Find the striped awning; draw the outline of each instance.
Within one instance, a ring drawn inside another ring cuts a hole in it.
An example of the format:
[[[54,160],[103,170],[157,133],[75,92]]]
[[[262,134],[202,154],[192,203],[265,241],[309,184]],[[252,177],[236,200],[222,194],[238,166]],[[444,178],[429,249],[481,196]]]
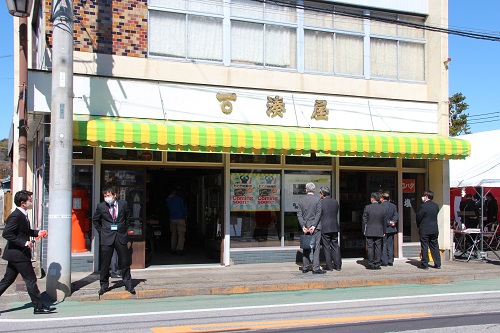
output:
[[[310,128],[222,123],[216,123],[112,117],[87,116],[75,115],[73,130],[73,143],[78,146],[97,146],[101,147],[194,152],[215,152],[256,154],[310,155],[313,150],[317,155],[334,156],[389,157],[428,159],[463,159],[471,154],[469,141],[430,134],[315,128]]]

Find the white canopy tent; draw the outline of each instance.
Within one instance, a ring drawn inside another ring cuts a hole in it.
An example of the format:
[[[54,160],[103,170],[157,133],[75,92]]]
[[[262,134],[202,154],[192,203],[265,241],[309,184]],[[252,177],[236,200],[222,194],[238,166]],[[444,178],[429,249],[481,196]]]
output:
[[[463,139],[469,141],[471,146],[471,155],[464,160],[449,160],[450,172],[450,188],[462,188],[473,187],[481,199],[481,213],[483,210],[484,196],[493,188],[500,188],[500,130],[496,130],[459,136],[457,138]],[[454,207],[458,207],[460,202],[460,197],[451,198],[454,202]],[[480,228],[483,230],[484,226],[481,218]],[[457,212],[455,208],[455,218],[458,220]],[[481,242],[481,251],[483,248],[483,242]]]
[[[469,141],[471,145],[471,155],[464,160],[450,160],[450,188],[475,187],[500,187],[500,130],[495,130],[459,136],[457,138],[463,139]]]

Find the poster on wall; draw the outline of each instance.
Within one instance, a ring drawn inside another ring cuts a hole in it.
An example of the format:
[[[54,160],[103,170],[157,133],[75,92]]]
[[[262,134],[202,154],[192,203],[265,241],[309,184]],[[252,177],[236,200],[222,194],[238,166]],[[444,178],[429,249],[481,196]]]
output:
[[[298,203],[301,197],[306,196],[306,191],[305,187],[308,182],[312,182],[316,185],[316,190],[315,195],[319,197],[319,191],[320,187],[324,186],[331,187],[331,175],[319,175],[297,174],[285,174],[284,183],[284,192],[285,212],[298,212]]]
[[[230,211],[280,211],[280,174],[260,173],[232,173],[230,177],[231,199]]]

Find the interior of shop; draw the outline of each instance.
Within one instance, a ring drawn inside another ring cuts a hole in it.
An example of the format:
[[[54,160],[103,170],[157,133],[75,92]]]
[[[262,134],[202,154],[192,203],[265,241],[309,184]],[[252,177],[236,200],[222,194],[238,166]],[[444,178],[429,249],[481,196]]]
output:
[[[192,168],[181,167],[183,168],[172,168],[150,169],[146,170],[146,266],[220,263],[220,255],[222,192],[222,169]],[[186,223],[185,245],[182,255],[171,251],[171,236],[166,199],[175,188],[187,207],[188,215]]]
[[[396,189],[397,179],[397,174],[394,172],[384,172],[340,171],[339,193],[339,209],[341,233],[341,249],[342,257],[349,258],[363,257],[365,254],[365,238],[362,232],[362,217],[365,206],[370,203],[370,195],[372,192],[385,191],[389,191],[392,200],[397,202],[397,193]]]

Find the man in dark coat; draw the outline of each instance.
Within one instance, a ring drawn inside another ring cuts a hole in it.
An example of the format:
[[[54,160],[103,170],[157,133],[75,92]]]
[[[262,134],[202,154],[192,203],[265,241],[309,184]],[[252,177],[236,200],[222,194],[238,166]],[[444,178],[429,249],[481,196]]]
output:
[[[379,270],[381,265],[382,240],[386,232],[385,213],[384,207],[379,203],[380,195],[378,192],[372,192],[370,198],[371,204],[365,206],[362,219],[362,229],[366,238],[367,246],[368,264],[367,269]]]
[[[421,253],[422,257],[421,264],[419,268],[424,269],[428,269],[429,260],[428,253],[429,246],[430,248],[431,254],[434,260],[434,268],[441,269],[441,260],[438,241],[439,230],[438,227],[438,220],[439,206],[433,200],[434,195],[432,191],[425,191],[422,198],[424,202],[417,210],[416,219],[417,227],[419,228],[419,232],[421,245]]]
[[[397,232],[398,213],[396,205],[390,202],[390,196],[389,192],[384,192],[380,199],[381,204],[385,209],[386,234],[383,238],[382,254],[381,258],[382,266],[393,266],[394,260],[394,236]]]
[[[313,253],[313,274],[323,274],[326,272],[321,269],[320,262],[321,223],[320,221],[321,211],[321,199],[317,196],[314,195],[315,189],[315,184],[311,182],[306,184],[306,195],[301,198],[298,203],[298,210],[297,214],[298,220],[304,234],[309,233],[313,235],[315,239]],[[306,274],[309,270],[311,249],[303,249],[303,263],[302,272]]]
[[[459,206],[460,210],[460,212],[464,212],[465,213],[463,217],[461,217],[465,220],[461,220],[465,223],[466,228],[477,228],[479,222],[478,218],[480,214],[472,195],[473,194],[466,194],[466,200],[462,201]]]
[[[320,219],[321,227],[321,233],[322,247],[324,252],[326,263],[326,270],[329,271],[335,270],[340,271],[342,265],[341,256],[338,238],[338,234],[340,230],[338,219],[339,204],[337,200],[330,197],[330,189],[327,187],[320,187],[321,209],[321,215]]]
[[[107,186],[101,191],[104,196],[104,201],[98,204],[92,219],[95,227],[100,237],[100,247],[101,251],[100,264],[100,286],[99,295],[104,294],[109,288],[109,280],[110,274],[109,272],[113,251],[116,250],[118,257],[118,264],[126,290],[133,294],[135,294],[131,278],[129,253],[127,245],[128,241],[128,229],[130,217],[130,212],[126,201],[117,199],[115,188]]]
[[[497,201],[489,191],[486,195],[485,208],[486,223],[492,223],[497,222],[498,206]]]
[[[14,195],[14,202],[17,208],[10,214],[6,221],[2,236],[8,241],[2,257],[8,262],[4,278],[0,282],[0,295],[2,295],[20,274],[25,282],[28,293],[34,305],[34,314],[42,314],[51,313],[56,308],[45,306],[42,301],[41,295],[37,285],[37,279],[32,264],[32,254],[31,250],[34,246],[34,241],[30,241],[30,237],[47,237],[47,232],[44,230],[32,230],[30,224],[28,217],[27,210],[32,209],[33,205],[32,198],[32,191],[21,190]]]

